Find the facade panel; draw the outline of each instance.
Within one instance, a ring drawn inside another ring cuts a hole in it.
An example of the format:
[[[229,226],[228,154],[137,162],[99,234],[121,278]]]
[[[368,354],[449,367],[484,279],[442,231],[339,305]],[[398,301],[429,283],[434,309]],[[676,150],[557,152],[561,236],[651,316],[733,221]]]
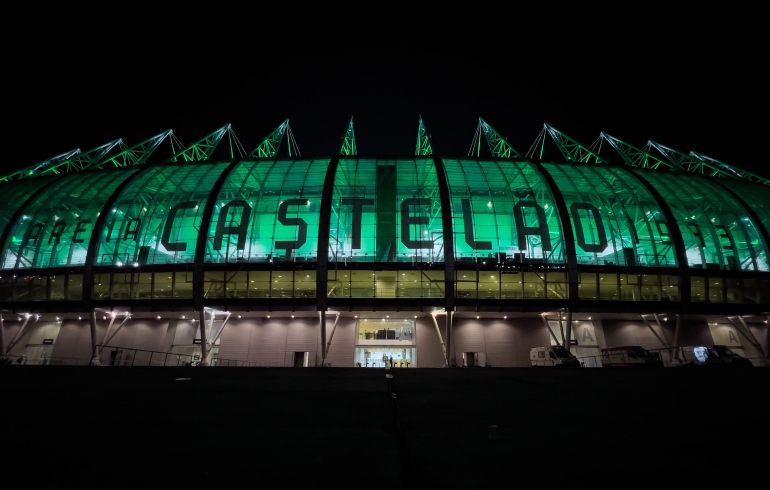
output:
[[[85,264],[90,238],[97,219],[103,209],[104,203],[124,180],[132,176],[139,168],[130,168],[106,172],[94,172],[70,174],[60,179],[26,206],[21,217],[14,223],[3,259],[3,269],[20,269],[71,266],[81,266]]]

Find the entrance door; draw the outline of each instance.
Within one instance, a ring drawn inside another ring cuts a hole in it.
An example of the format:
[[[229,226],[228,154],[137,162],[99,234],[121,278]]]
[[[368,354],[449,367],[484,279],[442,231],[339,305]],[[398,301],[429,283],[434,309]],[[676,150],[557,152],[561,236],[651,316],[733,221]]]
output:
[[[476,353],[474,352],[468,352],[463,355],[465,362],[465,366],[468,367],[475,367],[477,364]]]
[[[295,352],[294,354],[294,358],[293,367],[306,367],[306,363],[307,353],[305,352]]]

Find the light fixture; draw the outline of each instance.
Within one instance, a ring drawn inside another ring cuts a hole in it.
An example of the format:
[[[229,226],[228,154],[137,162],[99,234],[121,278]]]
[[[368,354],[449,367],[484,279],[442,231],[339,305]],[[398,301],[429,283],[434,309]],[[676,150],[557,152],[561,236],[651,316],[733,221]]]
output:
[[[476,318],[477,319],[479,319],[481,317],[477,315]]]
[[[238,315],[239,320],[241,317],[241,315]]]
[[[593,318],[589,316],[588,319],[589,320],[591,320]]]
[[[268,319],[272,317],[269,315],[267,315],[266,318],[268,318]]]
[[[295,315],[291,315],[291,318],[295,318]]]
[[[159,315],[155,318],[159,320],[161,319],[161,316]]]
[[[185,315],[182,315],[181,318],[184,319],[186,318]]]
[[[386,315],[386,318],[389,318],[389,315]]]
[[[80,316],[78,316],[78,320],[82,320],[82,317]]]
[[[504,319],[507,319],[507,316],[504,316]]]

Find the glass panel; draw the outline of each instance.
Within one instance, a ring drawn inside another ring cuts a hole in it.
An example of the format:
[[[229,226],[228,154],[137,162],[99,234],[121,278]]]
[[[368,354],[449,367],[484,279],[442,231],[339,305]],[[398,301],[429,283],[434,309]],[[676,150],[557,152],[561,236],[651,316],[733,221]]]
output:
[[[705,278],[697,276],[690,277],[691,285],[691,302],[707,302],[706,287],[706,282]]]
[[[36,191],[41,187],[51,181],[51,178],[39,178],[26,179],[21,181],[5,182],[0,185],[0,235],[4,232],[13,215],[24,202]]]
[[[13,226],[8,249],[4,255],[3,268],[29,268],[80,265],[85,263],[88,246],[94,223],[103,209],[104,203],[121,183],[136,172],[139,168],[126,168],[105,172],[96,172],[73,173],[58,180],[24,208],[23,215]]]
[[[330,160],[326,159],[309,159],[247,160],[238,164],[227,177],[218,195],[207,237],[205,263],[248,262],[316,262],[316,257],[320,204],[324,180]],[[283,294],[292,295],[292,289],[285,290]]]
[[[770,233],[770,194],[767,187],[762,185],[730,179],[722,179],[721,183],[740,195],[743,201],[747,203],[757,215],[763,227]],[[752,222],[745,220],[746,226],[752,226]],[[766,249],[769,244],[765,244]]]
[[[544,163],[544,167],[553,177],[565,201],[570,214],[576,243],[577,261],[582,264],[615,265],[632,265],[676,267],[676,254],[663,215],[655,199],[637,180],[632,174],[621,168]]]
[[[471,263],[478,260],[499,262],[566,263],[560,220],[553,197],[545,180],[532,163],[469,159],[444,159],[451,198],[456,259],[458,263]]]
[[[227,166],[227,162],[214,164],[206,163],[190,163],[183,165],[163,165],[142,173],[124,189],[111,210],[100,235],[95,261],[97,265],[158,264],[194,263],[194,256],[204,208],[216,179]]]
[[[594,300],[598,298],[597,291],[597,274],[593,273],[580,273],[580,282],[578,286],[579,294],[579,299],[585,299]]]
[[[440,201],[433,159],[413,159],[385,160],[341,158],[335,177],[330,230],[330,260],[341,262],[443,262],[443,231]]]
[[[756,226],[745,210],[732,195],[719,185],[704,177],[688,174],[665,173],[636,170],[642,177],[646,179],[658,190],[673,212],[684,239],[688,262],[690,268],[734,270],[769,271],[765,246],[759,236]]]

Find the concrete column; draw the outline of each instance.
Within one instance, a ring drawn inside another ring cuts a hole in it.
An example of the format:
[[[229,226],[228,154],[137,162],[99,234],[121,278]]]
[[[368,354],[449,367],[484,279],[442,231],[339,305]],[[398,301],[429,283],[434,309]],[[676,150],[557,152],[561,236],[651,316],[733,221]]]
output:
[[[320,330],[322,349],[322,359],[321,366],[324,367],[326,363],[327,350],[326,341],[326,311],[319,311]]]
[[[6,355],[4,336],[3,327],[4,329],[4,319],[1,313],[0,316],[0,355]]]
[[[208,360],[207,362],[208,352],[206,334],[205,310],[202,307],[199,312],[199,320],[201,339],[201,357],[200,366],[208,366]]]
[[[89,319],[90,330],[92,350],[92,356],[91,365],[100,365],[99,354],[96,349],[97,342],[96,323],[96,311],[93,309],[91,309]]]
[[[678,362],[680,361],[680,341],[681,323],[682,319],[680,314],[676,314],[676,321],[674,339],[674,352],[673,359]]]
[[[567,349],[571,349],[570,345],[572,333],[572,309],[570,308],[567,312],[566,338],[565,339],[564,344]]]

